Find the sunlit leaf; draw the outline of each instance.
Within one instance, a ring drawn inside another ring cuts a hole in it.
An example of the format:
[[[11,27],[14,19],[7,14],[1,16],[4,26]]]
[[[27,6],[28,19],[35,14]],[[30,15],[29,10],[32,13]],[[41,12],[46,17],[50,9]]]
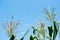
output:
[[[40,32],[40,33],[43,37],[45,34],[45,24],[43,23],[41,23]]]

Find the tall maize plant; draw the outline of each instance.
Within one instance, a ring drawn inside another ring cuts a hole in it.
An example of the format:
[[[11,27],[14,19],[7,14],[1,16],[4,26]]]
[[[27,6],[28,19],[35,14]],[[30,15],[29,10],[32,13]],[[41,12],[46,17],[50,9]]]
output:
[[[39,26],[39,28],[36,28],[34,26],[31,27],[33,28],[33,34],[38,36],[34,36],[35,40],[45,40],[45,31],[47,30],[45,29],[45,23],[42,22],[42,23],[41,23],[38,25]],[[38,33],[36,34],[36,32]],[[40,25],[40,26],[39,25]],[[34,39],[33,39],[34,40]]]
[[[5,31],[8,35],[10,38],[10,40],[12,40],[16,39],[17,40],[16,31],[17,28],[19,24],[19,22],[15,23],[13,20],[13,16],[12,15],[12,19],[9,24],[8,22],[7,22],[3,24],[2,25],[5,30]]]
[[[48,40],[55,40],[58,33],[59,24],[55,19],[55,9],[53,7],[52,10],[48,11],[49,10],[45,8],[44,11],[45,15],[46,13],[46,18],[49,20],[52,25],[50,26],[48,26],[49,33],[50,39]]]

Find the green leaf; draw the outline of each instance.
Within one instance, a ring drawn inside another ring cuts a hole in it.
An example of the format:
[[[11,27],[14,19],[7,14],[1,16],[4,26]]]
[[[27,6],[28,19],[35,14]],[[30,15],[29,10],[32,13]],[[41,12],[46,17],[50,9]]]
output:
[[[23,40],[25,38],[23,37],[19,40]]]
[[[51,25],[50,27],[48,27],[49,32],[49,36],[52,37],[53,30]]]
[[[33,34],[35,34],[35,30],[36,31],[34,27],[32,25],[33,30]]]
[[[57,27],[58,27],[56,22],[54,21],[53,20],[54,28],[53,39],[54,40],[55,40],[55,39],[57,35],[58,31]]]
[[[14,40],[15,38],[15,37],[12,33],[12,38],[11,36],[10,40]]]
[[[30,40],[34,40],[33,36],[31,34],[30,39]]]

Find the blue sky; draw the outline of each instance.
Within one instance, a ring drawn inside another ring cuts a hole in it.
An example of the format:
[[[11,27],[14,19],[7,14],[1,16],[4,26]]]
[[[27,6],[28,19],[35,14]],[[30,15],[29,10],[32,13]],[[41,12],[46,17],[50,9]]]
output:
[[[60,21],[59,17],[60,19],[60,13],[59,15],[60,11],[60,5],[59,7],[60,3],[60,0],[0,0],[0,24],[5,23],[7,19],[8,23],[10,21],[12,16],[14,16],[14,20],[15,22],[19,20],[20,22],[19,29],[18,27],[19,33],[20,34],[18,34],[20,39],[21,35],[23,35],[22,32],[24,32],[25,33],[27,29],[31,27],[31,26],[36,24],[36,22],[40,16],[41,20],[42,21],[46,21],[45,16],[44,18],[44,13],[43,12],[44,8],[48,8],[48,6],[56,8],[56,18],[60,23],[59,19]],[[3,27],[0,25],[0,40],[9,40],[9,38],[5,32],[4,31]],[[32,29],[25,38],[24,40],[29,40],[29,34],[30,36]],[[28,37],[28,38],[27,39],[27,37]]]

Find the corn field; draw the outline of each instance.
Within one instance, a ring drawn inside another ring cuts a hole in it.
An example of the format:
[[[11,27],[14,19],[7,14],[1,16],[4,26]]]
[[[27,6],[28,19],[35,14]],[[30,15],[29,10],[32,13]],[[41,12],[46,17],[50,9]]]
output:
[[[47,27],[45,22],[43,22],[43,21],[36,24],[38,26],[33,25],[29,28],[28,28],[21,38],[18,39],[16,32],[19,33],[16,31],[19,26],[20,22],[18,20],[15,24],[14,20],[14,16],[13,15],[10,22],[8,22],[1,24],[4,29],[5,32],[9,38],[9,40],[24,40],[26,35],[28,35],[29,32],[32,28],[32,31],[30,31],[34,33],[32,34],[31,34],[29,40],[56,40],[57,34],[59,35],[58,32],[60,32],[59,29],[59,21],[58,23],[55,19],[56,12],[55,14],[55,8],[53,8],[50,10],[49,10],[46,8],[42,9],[45,11],[43,11],[45,15],[45,17],[48,21],[49,22],[52,24],[48,26]]]

